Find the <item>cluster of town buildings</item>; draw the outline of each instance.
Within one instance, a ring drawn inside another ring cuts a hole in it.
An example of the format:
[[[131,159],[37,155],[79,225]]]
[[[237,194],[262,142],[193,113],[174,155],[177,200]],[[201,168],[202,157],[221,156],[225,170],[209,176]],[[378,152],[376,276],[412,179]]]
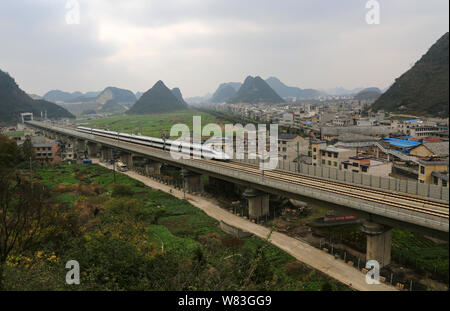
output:
[[[345,101],[326,103],[299,103],[275,105],[271,104],[235,104],[217,105],[215,109],[224,111],[260,122],[280,124],[281,132],[278,141],[278,154],[281,161],[306,163],[315,166],[324,166],[364,174],[387,177],[392,176],[397,178],[414,179],[421,183],[441,185],[448,187],[449,169],[448,170],[449,142],[448,119],[425,118],[421,119],[389,116],[383,111],[375,113],[368,112],[363,118],[362,113],[370,103],[350,99]]]
[[[387,117],[384,112],[371,113],[361,118],[361,113],[368,104],[354,100],[348,100],[344,102],[329,104],[316,103],[272,105],[228,104],[224,107],[218,105],[216,109],[225,109],[229,112],[260,122],[276,123],[280,125],[280,132],[278,138],[278,159],[294,166],[298,163],[334,168],[345,171],[385,177],[392,176],[397,178],[414,179],[421,183],[441,185],[448,187],[449,172],[448,163],[449,156],[448,119],[412,119]],[[0,129],[2,132],[21,144],[27,135],[31,137],[37,161],[44,163],[56,163],[75,160],[76,156],[72,142],[63,143],[56,141],[49,141],[20,122],[17,127]],[[249,142],[244,140],[243,144],[248,146]],[[235,136],[223,139],[236,139]]]
[[[46,164],[56,164],[65,161],[72,161],[76,159],[76,157],[72,142],[63,143],[55,140],[51,140],[46,138],[40,134],[39,130],[26,126],[22,123],[18,123],[17,126],[11,127],[0,128],[0,133],[7,136],[16,141],[18,145],[22,145],[28,136],[30,138],[35,156],[35,160],[39,163]]]

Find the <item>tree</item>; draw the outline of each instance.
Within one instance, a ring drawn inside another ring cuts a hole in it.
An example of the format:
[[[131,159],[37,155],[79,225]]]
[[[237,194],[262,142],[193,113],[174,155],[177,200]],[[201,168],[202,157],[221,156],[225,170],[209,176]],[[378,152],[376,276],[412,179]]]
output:
[[[21,153],[24,161],[28,162],[30,160],[34,162],[35,158],[35,156],[31,139],[28,135],[21,147]]]
[[[15,249],[26,249],[35,235],[40,231],[42,223],[44,201],[48,193],[44,188],[38,185],[34,185],[30,177],[23,174],[18,168],[21,164],[21,153],[15,141],[11,140],[4,136],[0,136],[0,290],[2,287],[3,273],[8,255]]]
[[[14,175],[9,174],[8,176],[0,176],[0,288],[2,288],[3,273],[8,256],[14,250],[18,249],[22,251],[26,250],[31,244],[34,238],[41,233],[41,229],[45,226],[43,220],[45,216],[44,202],[49,195],[45,188],[37,184],[33,185],[31,181],[18,173]]]

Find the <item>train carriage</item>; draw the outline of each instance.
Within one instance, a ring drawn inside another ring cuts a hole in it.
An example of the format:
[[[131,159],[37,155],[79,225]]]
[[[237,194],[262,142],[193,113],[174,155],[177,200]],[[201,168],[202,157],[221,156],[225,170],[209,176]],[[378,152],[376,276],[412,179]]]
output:
[[[220,149],[220,151],[212,147],[200,144],[196,144],[185,142],[169,140],[164,140],[160,138],[138,135],[117,132],[78,126],[77,131],[93,135],[101,136],[121,141],[144,145],[164,150],[172,150],[173,146],[181,153],[189,153],[190,156],[225,161],[230,160],[230,157]]]

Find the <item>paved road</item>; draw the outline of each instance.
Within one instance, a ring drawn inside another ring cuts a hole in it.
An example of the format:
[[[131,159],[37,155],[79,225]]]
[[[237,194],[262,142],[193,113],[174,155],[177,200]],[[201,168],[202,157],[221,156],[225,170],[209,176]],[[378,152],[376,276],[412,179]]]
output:
[[[269,241],[272,244],[287,252],[298,260],[357,290],[364,291],[395,291],[396,289],[392,286],[384,284],[374,285],[367,284],[365,280],[365,275],[355,268],[348,265],[341,260],[336,260],[333,256],[315,248],[306,243],[293,238],[278,232],[273,232]],[[261,238],[266,238],[270,232],[268,228],[255,224],[228,211],[220,207],[213,201],[202,197],[189,194],[184,194],[183,191],[177,190],[167,185],[159,183],[151,179],[132,171],[128,171],[123,174],[142,182],[146,185],[154,189],[158,189],[168,193],[172,190],[172,195],[181,199],[186,195],[186,199],[193,205],[204,211],[205,213],[219,221],[223,220],[226,223],[252,233]],[[94,158],[93,162],[108,168],[112,170],[112,166],[100,162]]]

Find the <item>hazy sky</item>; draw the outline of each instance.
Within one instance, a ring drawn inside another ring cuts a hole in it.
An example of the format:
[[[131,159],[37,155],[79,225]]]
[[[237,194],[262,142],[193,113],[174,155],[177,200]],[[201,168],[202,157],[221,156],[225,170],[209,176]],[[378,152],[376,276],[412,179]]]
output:
[[[90,91],[101,90],[108,86],[115,86],[136,91],[146,91],[160,78],[170,87],[180,87],[185,97],[200,95],[214,91],[221,82],[243,81],[247,75],[276,76],[288,85],[309,88],[325,89],[341,86],[347,88],[375,86],[383,88],[390,84],[416,61],[449,29],[449,0],[380,0],[380,25],[366,24],[366,0],[269,0],[78,0],[80,11],[80,24],[68,24],[65,19],[70,9],[66,9],[67,0],[0,0],[0,69],[8,71],[25,91],[41,95],[52,89]]]

